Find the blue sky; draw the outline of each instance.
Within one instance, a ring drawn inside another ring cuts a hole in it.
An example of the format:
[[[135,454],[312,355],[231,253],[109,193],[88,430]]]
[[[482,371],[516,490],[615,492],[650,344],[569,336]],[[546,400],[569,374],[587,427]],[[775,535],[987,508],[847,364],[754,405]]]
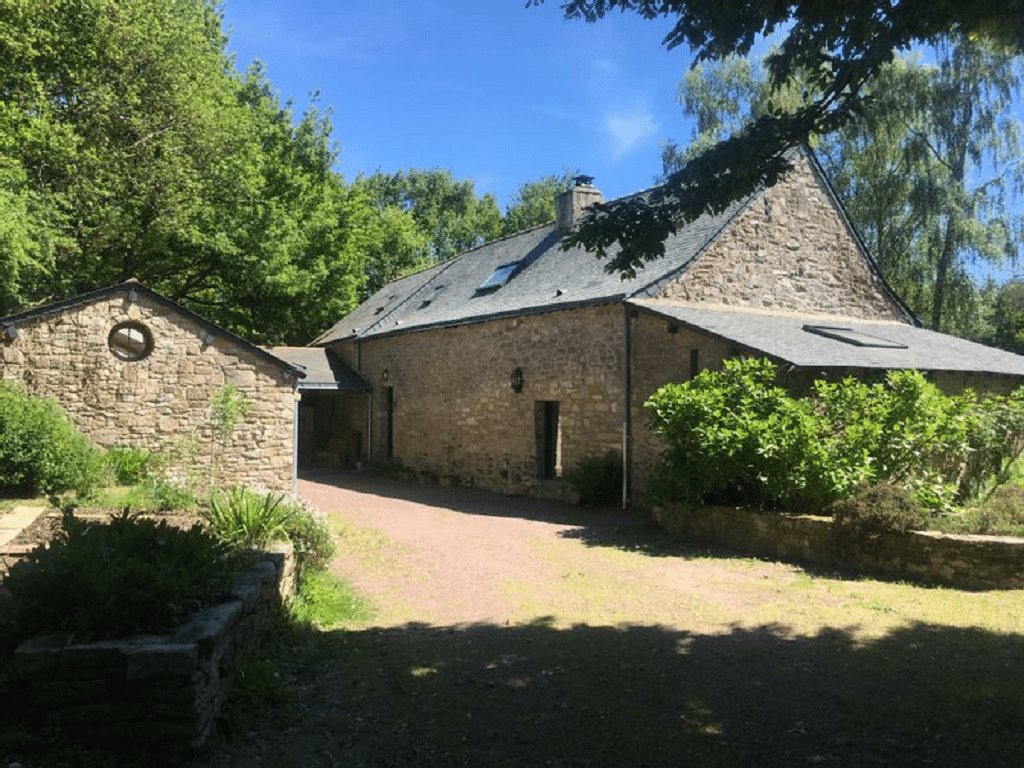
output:
[[[556,0],[535,8],[525,8],[525,0],[379,0],[373,3],[350,0],[225,0],[224,11],[238,70],[244,70],[255,58],[265,62],[273,86],[300,109],[309,104],[309,93],[319,91],[321,105],[333,107],[334,137],[339,147],[338,170],[351,180],[357,173],[415,168],[448,168],[457,178],[472,178],[478,194],[493,192],[503,210],[522,183],[569,168],[592,175],[608,199],[649,187],[660,170],[660,143],[669,137],[686,143],[690,135],[675,101],[676,86],[690,62],[687,50],[666,51],[660,42],[671,26],[668,20],[645,21],[634,15],[617,13],[596,24],[564,21]]]

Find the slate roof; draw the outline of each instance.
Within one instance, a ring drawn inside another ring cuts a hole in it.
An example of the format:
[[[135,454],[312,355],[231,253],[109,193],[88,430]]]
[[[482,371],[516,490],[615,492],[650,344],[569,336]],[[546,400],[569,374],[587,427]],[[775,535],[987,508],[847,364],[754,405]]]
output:
[[[736,202],[717,215],[706,214],[678,231],[665,242],[665,256],[638,270],[636,279],[622,280],[618,273],[608,274],[604,262],[582,248],[561,250],[561,236],[553,222],[478,247],[447,261],[388,284],[314,341],[313,345],[328,345],[347,339],[366,339],[413,331],[618,301],[652,294],[668,281],[675,280],[691,266],[729,224],[763,193],[758,191],[745,200]],[[515,263],[519,265],[505,285],[488,290],[478,290],[499,267]],[[908,322],[915,321],[911,312],[888,287],[861,243],[865,258],[881,285],[904,311]],[[827,180],[810,150],[799,148],[792,151],[805,157],[829,188]],[[650,195],[652,189],[637,194]]]
[[[832,315],[808,315],[682,303],[656,299],[632,299],[629,304],[690,328],[801,368],[818,370],[851,368],[870,369],[914,369],[963,373],[972,372],[1024,376],[1024,357],[998,349],[906,324],[836,317]],[[864,346],[840,340],[834,336],[849,337],[852,333]],[[822,329],[817,332],[805,330],[806,325]]]
[[[15,327],[20,323],[53,314],[57,314],[120,294],[127,296],[133,291],[193,322],[215,335],[228,340],[233,344],[279,367],[286,373],[301,378],[305,376],[304,370],[296,367],[291,363],[213,323],[149,288],[134,279],[125,282],[99,289],[63,300],[31,308],[5,317],[0,317],[0,329]]]
[[[451,260],[390,283],[312,343],[321,346],[349,338],[373,338],[391,334],[588,305],[620,301],[682,271],[692,263],[722,229],[748,202],[739,202],[717,216],[705,215],[666,242],[666,256],[638,273],[636,280],[625,280],[604,270],[604,262],[582,248],[561,251],[561,236],[553,222],[472,249]],[[519,266],[506,284],[492,290],[478,290],[498,267],[518,262]]]
[[[322,347],[272,347],[267,350],[274,356],[287,361],[305,372],[305,378],[297,385],[300,389],[370,390],[370,386],[364,378],[345,364],[329,349]]]

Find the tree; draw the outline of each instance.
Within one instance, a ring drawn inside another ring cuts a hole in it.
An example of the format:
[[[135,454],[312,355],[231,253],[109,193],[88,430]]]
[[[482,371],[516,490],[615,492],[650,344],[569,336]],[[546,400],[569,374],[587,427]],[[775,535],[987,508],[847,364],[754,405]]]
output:
[[[118,4],[103,0],[56,0],[40,3],[0,0],[0,207],[0,315],[30,301],[64,297],[134,277],[235,332],[261,343],[306,342],[354,306],[363,278],[358,238],[345,226],[358,219],[358,203],[335,172],[330,117],[313,103],[299,116],[289,102],[282,105],[259,64],[240,76],[225,50],[218,0],[138,0]]]
[[[988,301],[988,315],[990,331],[981,341],[1017,354],[1024,354],[1024,281],[1013,279],[999,286],[992,284],[985,287],[983,294]]]
[[[1024,0],[938,0],[926,3],[894,3],[889,0],[800,0],[784,3],[771,0],[720,0],[714,4],[697,0],[568,0],[562,7],[566,18],[596,22],[615,9],[651,19],[661,16],[676,18],[676,24],[663,41],[670,50],[683,44],[696,52],[696,62],[720,59],[731,54],[746,56],[760,37],[780,33],[783,41],[767,63],[772,92],[785,87],[798,72],[809,78],[813,95],[792,111],[770,104],[767,113],[697,156],[668,177],[664,186],[651,195],[597,205],[565,244],[586,246],[600,257],[609,257],[615,244],[621,247],[605,268],[629,278],[646,262],[664,256],[664,241],[681,223],[693,220],[706,211],[719,211],[763,185],[772,185],[789,166],[784,155],[791,147],[842,128],[864,110],[867,87],[898,52],[919,44],[932,44],[942,36],[956,35],[966,39],[985,38],[1008,51],[1024,52]],[[541,4],[544,0],[528,0],[528,6]]]
[[[390,174],[380,171],[368,176],[360,174],[352,184],[364,191],[373,207],[379,210],[394,208],[411,212],[419,230],[428,239],[427,263],[434,263],[450,259],[462,252],[498,237],[501,231],[501,218],[496,199],[489,193],[478,199],[472,180],[456,180],[449,169],[409,169]]]
[[[1016,188],[1024,186],[1018,124],[1012,116],[1012,104],[1018,93],[1020,61],[978,40],[942,44],[938,65],[926,64],[919,58],[898,59],[883,68],[869,90],[870,100],[862,115],[831,135],[810,137],[852,219],[889,282],[933,328],[975,338],[981,332],[977,289],[966,265],[979,261],[997,264],[1014,257],[1022,222],[1007,203]],[[773,95],[757,64],[731,57],[718,64],[700,64],[689,72],[680,85],[679,98],[685,113],[695,118],[694,142],[685,152],[671,141],[662,151],[666,173],[672,173],[709,145],[764,114]],[[774,94],[775,102],[788,108],[806,98],[798,80]]]
[[[572,188],[574,178],[579,172],[564,169],[562,174],[545,176],[533,181],[523,182],[506,211],[502,221],[502,235],[510,235],[555,220],[556,216],[555,199],[557,195]]]

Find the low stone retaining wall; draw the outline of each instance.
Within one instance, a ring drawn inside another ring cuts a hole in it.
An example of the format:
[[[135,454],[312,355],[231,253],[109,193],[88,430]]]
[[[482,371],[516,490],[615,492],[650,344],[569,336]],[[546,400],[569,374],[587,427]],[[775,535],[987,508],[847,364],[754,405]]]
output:
[[[829,517],[767,513],[724,507],[692,507],[685,505],[668,505],[654,509],[654,518],[659,525],[683,540],[709,544],[784,561],[808,563],[892,578],[903,578],[930,583],[972,588],[1024,588],[1024,538],[954,535],[931,532],[891,533],[851,540],[837,531]]]
[[[26,705],[63,730],[91,740],[109,740],[136,745],[159,744],[165,748],[187,750],[197,748],[206,740],[230,688],[234,665],[241,653],[259,646],[283,597],[293,593],[295,584],[294,559],[290,548],[267,552],[238,578],[230,601],[198,613],[189,621],[165,636],[142,635],[104,642],[69,644],[64,636],[45,636],[26,641],[15,651],[11,678],[26,692]]]

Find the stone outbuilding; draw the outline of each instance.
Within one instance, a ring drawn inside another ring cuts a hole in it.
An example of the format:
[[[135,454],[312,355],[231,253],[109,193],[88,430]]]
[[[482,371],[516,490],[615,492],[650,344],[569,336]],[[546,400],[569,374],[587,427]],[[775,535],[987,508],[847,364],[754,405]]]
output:
[[[768,356],[795,379],[913,369],[925,370],[946,390],[1004,391],[1024,382],[1024,357],[928,331],[886,283],[842,209],[812,153],[803,148],[792,153],[792,170],[776,185],[683,227],[665,243],[665,257],[646,266],[631,282],[604,271],[604,263],[580,248],[562,250],[562,240],[588,206],[603,199],[592,185],[576,186],[558,201],[558,220],[470,250],[456,258],[391,282],[313,342],[365,382],[364,390],[321,390],[317,413],[330,411],[333,425],[316,439],[329,458],[331,444],[339,448],[339,465],[356,454],[370,463],[397,460],[423,477],[507,492],[569,497],[560,475],[585,456],[620,450],[627,480],[623,499],[631,497],[660,448],[647,427],[642,403],[663,383],[688,379],[732,356]]]
[[[32,395],[54,397],[82,431],[101,447],[126,446],[158,453],[172,461],[169,471],[180,480],[191,474],[214,473],[214,480],[261,485],[276,491],[294,489],[298,388],[307,375],[302,366],[289,362],[218,327],[137,282],[130,281],[0,319],[0,379],[21,381]],[[212,398],[220,388],[231,385],[248,403],[248,410],[224,444],[214,436]]]

